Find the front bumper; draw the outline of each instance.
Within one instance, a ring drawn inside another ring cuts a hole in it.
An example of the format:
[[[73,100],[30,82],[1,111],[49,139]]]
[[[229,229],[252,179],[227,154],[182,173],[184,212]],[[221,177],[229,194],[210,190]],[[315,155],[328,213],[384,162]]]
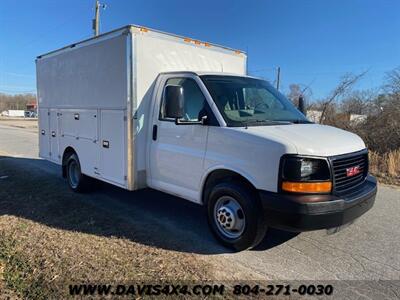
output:
[[[264,212],[266,222],[271,227],[297,232],[324,229],[336,227],[346,224],[361,216],[373,206],[377,191],[377,180],[373,177],[368,175],[364,183],[355,190],[345,195],[339,196],[329,194],[321,195],[310,195],[282,194],[263,191],[259,191],[260,197]]]

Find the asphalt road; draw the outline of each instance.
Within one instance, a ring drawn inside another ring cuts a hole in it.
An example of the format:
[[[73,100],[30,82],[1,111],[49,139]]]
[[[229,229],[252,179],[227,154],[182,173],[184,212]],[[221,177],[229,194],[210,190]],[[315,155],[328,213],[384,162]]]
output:
[[[151,190],[129,192],[103,183],[90,196],[91,201],[100,208],[106,209],[112,214],[125,217],[128,222],[133,215],[137,218],[143,218],[143,225],[149,224],[154,230],[150,243],[155,246],[178,251],[196,253],[208,260],[226,266],[228,272],[240,274],[240,278],[254,278],[274,280],[400,280],[400,189],[380,185],[375,205],[371,210],[352,225],[333,235],[327,235],[326,231],[319,231],[297,234],[289,233],[272,229],[259,247],[253,250],[233,253],[219,245],[212,236],[208,228],[203,210],[199,206],[166,194]],[[28,168],[37,168],[55,178],[60,176],[59,167],[51,163],[38,159],[37,133],[31,130],[5,126],[0,124],[0,159],[13,159],[17,167]],[[163,236],[163,243],[157,243],[157,236],[163,235],[165,227],[174,233],[167,237]]]

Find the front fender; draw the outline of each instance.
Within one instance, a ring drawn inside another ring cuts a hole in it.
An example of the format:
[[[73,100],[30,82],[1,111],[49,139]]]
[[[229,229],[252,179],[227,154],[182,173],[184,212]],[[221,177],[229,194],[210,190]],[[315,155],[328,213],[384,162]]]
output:
[[[227,171],[235,173],[240,176],[247,180],[255,189],[256,187],[256,182],[254,177],[252,176],[247,172],[246,171],[231,165],[225,165],[219,164],[208,168],[204,173],[201,179],[199,189],[201,192],[200,203],[204,204],[203,198],[205,187],[206,182],[210,175],[211,174],[216,171]]]

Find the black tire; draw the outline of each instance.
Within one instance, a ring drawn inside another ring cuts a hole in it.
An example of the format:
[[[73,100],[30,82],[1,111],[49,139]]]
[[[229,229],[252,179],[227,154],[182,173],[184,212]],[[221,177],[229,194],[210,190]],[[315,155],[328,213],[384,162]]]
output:
[[[250,189],[239,183],[220,183],[215,186],[211,190],[207,204],[208,222],[213,233],[218,240],[225,246],[233,249],[236,251],[240,251],[255,247],[263,240],[267,230],[267,226],[263,215],[263,211],[259,200],[255,193]],[[224,232],[223,225],[219,221],[221,216],[217,216],[217,213],[223,212],[225,205],[229,205],[230,200],[241,205],[236,217],[242,218],[242,223],[244,223],[244,229],[231,233],[234,234],[241,234],[238,236],[228,237]],[[217,209],[216,205],[220,205],[222,203],[223,207]]]
[[[78,156],[74,153],[67,158],[66,165],[66,176],[68,184],[71,190],[72,190],[79,193],[86,192],[88,189],[88,184],[89,178],[83,174],[81,172],[81,168]]]

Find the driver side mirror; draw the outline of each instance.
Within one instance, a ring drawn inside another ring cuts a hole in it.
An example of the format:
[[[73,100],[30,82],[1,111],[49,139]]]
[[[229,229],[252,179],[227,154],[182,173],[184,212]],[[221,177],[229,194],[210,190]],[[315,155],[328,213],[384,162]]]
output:
[[[165,116],[168,118],[179,119],[183,118],[184,114],[184,90],[182,86],[174,85],[167,85],[165,88]]]
[[[306,116],[305,106],[305,102],[303,96],[299,96],[298,103],[298,110]]]

